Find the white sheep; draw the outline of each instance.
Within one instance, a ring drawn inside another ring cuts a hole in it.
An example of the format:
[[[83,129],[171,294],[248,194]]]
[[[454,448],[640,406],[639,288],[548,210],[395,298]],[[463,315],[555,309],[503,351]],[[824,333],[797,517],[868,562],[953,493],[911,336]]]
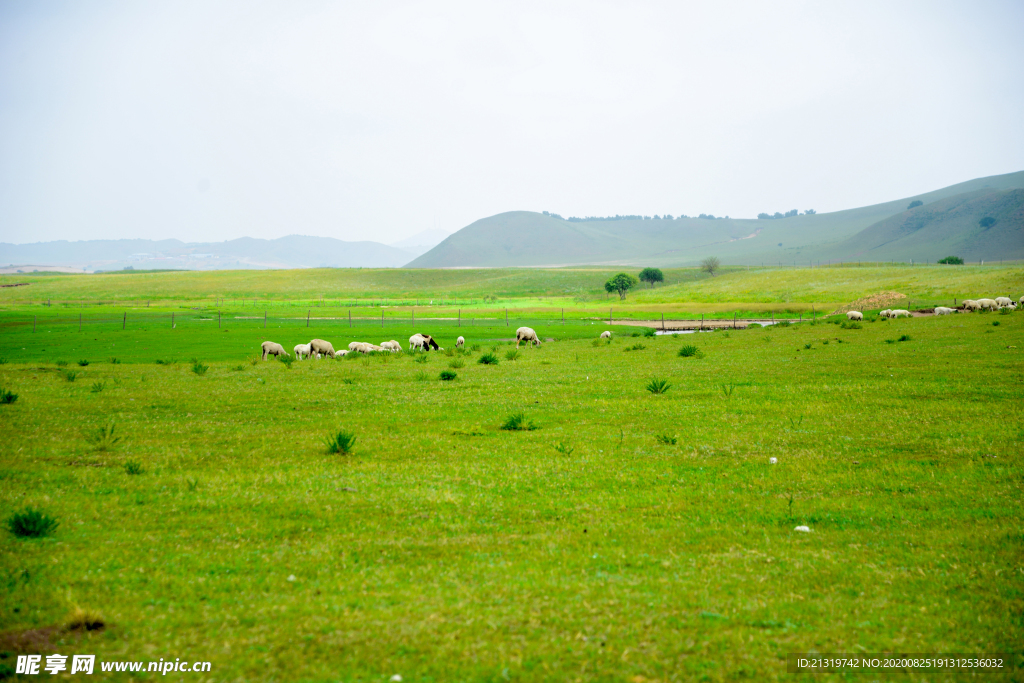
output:
[[[891,312],[891,309],[885,309],[881,311],[880,311],[878,315],[882,318],[888,318]]]
[[[305,357],[309,357],[311,353],[311,348],[310,344],[298,344],[293,347],[293,352],[297,360],[302,361]]]
[[[465,346],[465,340],[463,336],[459,336],[456,341],[456,348],[460,348]]]
[[[981,309],[981,306],[978,301],[968,299],[963,301],[963,311],[977,311]]]
[[[601,340],[602,339],[610,339],[612,335],[613,334],[609,331],[603,331],[600,335]]]
[[[1022,306],[1024,306],[1024,296],[1022,296],[1019,301],[1018,304]]]
[[[858,311],[850,311],[846,313],[848,320],[855,321],[863,321],[863,314]]]
[[[336,353],[331,343],[320,339],[315,339],[310,342],[311,352],[317,353],[334,358],[336,357]]]
[[[537,334],[532,328],[526,327],[519,327],[516,332],[516,347],[518,348],[521,342],[533,343],[534,346],[540,346],[541,343]]]
[[[911,313],[907,310],[901,309],[895,309],[890,312],[889,316],[890,318],[907,317],[912,317]]]
[[[380,345],[381,349],[393,352],[401,351],[401,347],[399,343],[394,341],[383,341]]]
[[[271,341],[266,341],[261,344],[262,354],[262,359],[265,360],[271,355],[276,357],[283,356],[287,357],[288,355],[282,345]]]
[[[939,306],[934,308],[934,315],[947,315],[957,313],[957,309],[953,308]]]
[[[996,304],[1000,307],[1010,306],[1014,304],[1013,300],[1008,297],[1003,296],[1001,297],[996,297],[995,300]]]
[[[978,305],[985,310],[997,310],[999,307],[995,300],[987,298],[984,298],[977,300]]]
[[[1014,310],[1017,308],[1017,304],[1015,302],[1011,302],[1010,304],[1004,306],[1000,306],[1000,310],[1005,309]]]

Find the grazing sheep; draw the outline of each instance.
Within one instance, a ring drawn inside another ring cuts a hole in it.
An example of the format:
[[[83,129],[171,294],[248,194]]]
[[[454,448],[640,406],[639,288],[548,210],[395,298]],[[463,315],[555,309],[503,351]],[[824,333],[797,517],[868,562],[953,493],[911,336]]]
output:
[[[401,347],[399,343],[395,341],[382,341],[379,347],[383,350],[394,352],[400,351]]]
[[[336,357],[336,353],[331,343],[320,339],[315,339],[310,342],[311,351],[317,353],[334,358]]]
[[[610,331],[603,331],[600,335],[601,340],[602,339],[610,339],[612,335]]]
[[[946,307],[939,306],[934,308],[934,315],[947,315],[957,313],[957,309]]]
[[[1014,304],[1013,300],[1008,297],[996,297],[995,300],[996,304],[1000,307],[1010,306]]]
[[[963,301],[963,310],[968,311],[977,311],[981,309],[981,307],[978,301],[968,299]]]
[[[1024,306],[1024,296],[1022,296],[1019,301],[1018,304],[1022,306]]]
[[[465,344],[465,340],[463,336],[459,336],[457,339],[456,344],[456,348],[460,348],[464,346]]]
[[[891,309],[885,309],[881,311],[880,311],[878,315],[882,318],[889,318],[890,312],[891,314]]]
[[[1000,310],[1005,309],[1014,310],[1017,308],[1017,304],[1015,302],[1011,302],[1010,304],[1002,306],[1000,306]]]
[[[367,354],[374,350],[380,350],[380,347],[375,347],[375,345],[365,342],[354,342],[354,347],[350,349],[350,351],[362,353]]]
[[[995,300],[987,298],[984,298],[977,300],[978,305],[985,310],[997,310],[999,307]]]
[[[850,311],[846,313],[848,320],[855,321],[863,321],[863,314],[858,311]]]
[[[889,316],[890,318],[907,317],[912,317],[911,313],[907,310],[901,309],[895,309],[890,312]]]
[[[518,348],[520,343],[524,341],[528,343],[532,342],[534,346],[539,346],[541,343],[537,334],[532,328],[526,327],[519,327],[516,332],[516,347]]]
[[[311,354],[311,348],[310,344],[298,344],[293,347],[293,352],[297,360],[302,361],[305,357],[309,357]]]
[[[277,343],[270,341],[266,341],[261,344],[262,352],[262,359],[267,361],[267,357],[271,355],[276,357],[283,356],[288,356],[283,346]]]
[[[440,350],[439,346],[430,335],[426,335],[418,333],[410,337],[409,341],[410,345],[410,350],[417,349],[428,351],[432,348],[436,350]]]
[[[809,533],[811,532],[811,529],[807,526],[805,525],[801,525],[794,528],[794,531]]]

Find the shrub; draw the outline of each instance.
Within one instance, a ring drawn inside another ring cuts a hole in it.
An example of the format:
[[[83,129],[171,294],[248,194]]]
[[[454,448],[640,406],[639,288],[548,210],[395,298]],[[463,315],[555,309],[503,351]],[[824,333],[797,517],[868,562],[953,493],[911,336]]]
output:
[[[685,345],[678,351],[678,356],[683,357],[695,357],[699,353],[699,349],[694,345]]]
[[[908,205],[907,210],[909,210],[919,206],[923,206],[923,202],[920,200],[914,200]]]
[[[97,428],[92,432],[86,435],[86,439],[97,451],[107,451],[119,442],[121,438],[115,435],[115,423],[112,422],[106,425],[103,425]]]
[[[982,218],[979,222],[980,227],[986,229],[991,227],[996,224],[996,220],[992,216],[987,216]]]
[[[0,404],[12,404],[18,399],[18,395],[13,393],[6,389],[0,387]]]
[[[498,357],[493,353],[484,353],[478,360],[478,364],[491,365],[497,365],[499,361]]]
[[[81,359],[77,361],[77,364],[81,367],[85,367],[89,365],[89,361],[86,359]]]
[[[343,430],[339,430],[335,435],[326,437],[324,441],[327,448],[327,452],[331,454],[349,454],[354,446],[356,439],[354,433]]]
[[[138,461],[133,460],[129,460],[125,463],[124,467],[126,474],[131,475],[138,475],[143,474],[144,470],[142,466]]]
[[[899,337],[897,341],[900,342],[910,341],[912,338],[908,335],[904,334]]]
[[[98,393],[102,392],[106,385],[102,382],[96,382],[92,384],[90,389],[91,393]]]
[[[64,360],[59,360],[55,362],[55,363],[57,367],[66,367],[68,364],[68,362]]]
[[[36,538],[52,534],[59,525],[57,520],[37,509],[27,507],[23,511],[15,513],[7,520],[7,527],[15,536],[25,538]]]
[[[61,374],[67,382],[74,382],[77,376],[77,372],[70,370],[66,370]]]
[[[536,425],[532,421],[528,420],[523,412],[519,411],[508,416],[499,429],[511,431],[529,431],[537,429]]]
[[[961,257],[955,256],[948,256],[938,261],[939,264],[960,265],[964,265],[964,261]]]
[[[667,381],[659,379],[655,377],[644,387],[652,394],[662,394],[668,391],[672,387]]]
[[[709,256],[702,260],[700,264],[700,267],[703,272],[706,272],[714,278],[715,273],[720,267],[720,261],[717,257]]]
[[[642,333],[643,337],[650,338],[656,337],[657,333],[655,328],[645,327]]]
[[[457,375],[454,371],[448,370],[442,370],[438,378],[443,381],[451,381],[456,379]]]
[[[656,435],[656,440],[660,443],[667,445],[677,445],[677,437],[663,434],[658,434],[660,435]]]
[[[506,361],[515,361],[519,356],[519,352],[517,349],[513,349],[506,352],[505,357]]]
[[[452,369],[459,369],[463,368],[465,364],[463,360],[460,359],[456,359],[449,362],[448,367]]]
[[[193,360],[192,371],[197,375],[201,376],[205,375],[209,368],[210,367],[197,360]]]

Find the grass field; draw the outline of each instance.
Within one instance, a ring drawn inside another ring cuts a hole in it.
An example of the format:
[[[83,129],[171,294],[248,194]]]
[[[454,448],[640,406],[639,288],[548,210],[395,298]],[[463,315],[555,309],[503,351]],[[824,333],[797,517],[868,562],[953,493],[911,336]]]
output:
[[[205,659],[213,670],[189,680],[388,681],[596,681],[781,680],[789,652],[1024,653],[1024,495],[1023,312],[864,322],[858,329],[823,323],[650,338],[623,327],[610,343],[595,340],[603,325],[536,326],[547,342],[509,359],[508,327],[462,328],[469,350],[285,364],[250,360],[263,338],[308,341],[303,323],[266,332],[255,321],[239,322],[227,332],[194,321],[175,329],[95,325],[79,334],[66,322],[33,333],[20,323],[0,325],[0,386],[18,398],[0,406],[0,499],[6,517],[31,505],[60,521],[54,534],[33,540],[0,531],[0,649],[15,655],[27,634],[35,634],[36,654],[92,653],[102,660]],[[875,278],[864,283],[813,281],[805,287],[831,288],[847,300],[900,286],[912,297],[946,296],[951,283]],[[405,340],[413,327],[399,323],[354,329],[351,338]],[[99,615],[107,627],[91,632],[58,630],[77,609]],[[356,435],[351,454],[329,454],[323,441],[343,429]],[[1020,285],[1020,271],[991,272],[984,293]],[[962,680],[966,674],[907,674],[906,680]],[[528,429],[505,431],[501,425],[520,410]],[[656,378],[672,385],[659,395],[645,388]],[[4,321],[30,310],[11,303]],[[348,342],[343,328],[333,328],[336,347]],[[730,287],[721,276],[703,287]],[[498,364],[477,362],[491,352]]]

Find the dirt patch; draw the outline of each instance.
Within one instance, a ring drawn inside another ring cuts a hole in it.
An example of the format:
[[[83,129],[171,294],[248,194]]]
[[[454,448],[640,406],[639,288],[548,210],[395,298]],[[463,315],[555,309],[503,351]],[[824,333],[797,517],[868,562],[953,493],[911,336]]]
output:
[[[71,623],[65,626],[49,626],[31,629],[7,631],[0,633],[0,652],[7,652],[15,654],[35,654],[59,651],[60,646],[79,641],[85,633],[96,633],[104,630],[105,626],[102,621],[94,618],[88,618],[77,621],[73,618]]]
[[[907,298],[907,295],[892,291],[882,292],[864,297],[839,308],[828,315],[842,314],[854,310],[860,311],[865,310],[881,309],[892,306],[902,300]]]

